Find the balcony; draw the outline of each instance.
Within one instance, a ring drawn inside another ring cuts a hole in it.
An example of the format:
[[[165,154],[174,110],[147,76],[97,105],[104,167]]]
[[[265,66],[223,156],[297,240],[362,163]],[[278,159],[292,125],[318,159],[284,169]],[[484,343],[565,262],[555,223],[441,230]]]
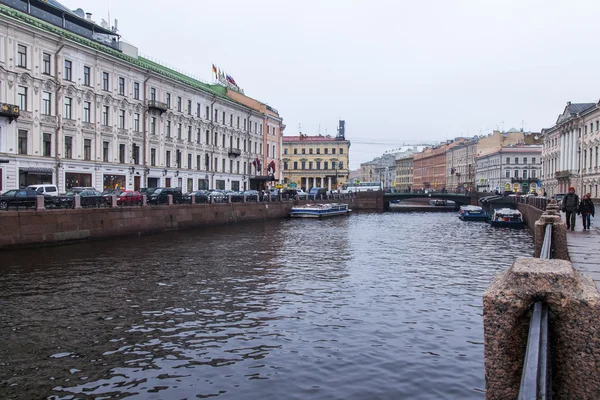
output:
[[[161,114],[169,110],[169,106],[165,103],[155,100],[147,100],[147,104],[148,110],[152,110],[153,109],[158,110]]]
[[[562,170],[564,171],[559,171],[555,172],[555,178],[559,179],[560,178],[567,178],[572,175],[571,174],[569,170]]]
[[[529,179],[521,178],[513,178],[515,177],[511,178],[511,183],[518,183],[520,184],[525,183],[529,183],[529,184],[538,182],[538,178],[527,178]]]
[[[228,153],[229,156],[238,157],[241,155],[241,149],[235,148],[229,148]]]
[[[0,117],[4,117],[8,118],[9,122],[9,124],[20,116],[20,111],[19,106],[14,105],[5,103],[0,103]]]

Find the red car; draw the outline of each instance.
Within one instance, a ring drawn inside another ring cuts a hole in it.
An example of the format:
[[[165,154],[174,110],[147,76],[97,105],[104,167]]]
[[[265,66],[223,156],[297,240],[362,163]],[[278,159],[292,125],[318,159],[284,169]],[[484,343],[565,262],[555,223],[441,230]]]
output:
[[[122,190],[117,197],[117,205],[121,206],[122,205],[135,205],[142,206],[142,196],[139,192],[130,190]]]

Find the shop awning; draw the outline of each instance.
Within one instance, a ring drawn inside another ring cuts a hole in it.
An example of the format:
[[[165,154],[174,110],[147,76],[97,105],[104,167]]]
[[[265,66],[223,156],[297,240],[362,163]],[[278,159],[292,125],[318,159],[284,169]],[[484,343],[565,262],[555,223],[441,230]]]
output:
[[[21,172],[25,172],[30,174],[45,175],[52,175],[54,171],[52,168],[34,167],[21,167],[23,168],[19,168]]]
[[[279,181],[272,175],[268,175],[266,176],[258,176],[250,177],[250,180],[253,181]]]

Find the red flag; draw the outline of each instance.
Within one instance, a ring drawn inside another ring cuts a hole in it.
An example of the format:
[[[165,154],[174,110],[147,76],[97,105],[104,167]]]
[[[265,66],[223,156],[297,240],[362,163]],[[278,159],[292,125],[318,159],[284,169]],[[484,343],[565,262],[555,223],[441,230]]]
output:
[[[212,65],[212,69],[213,73],[217,74],[217,69],[215,65],[213,63]]]

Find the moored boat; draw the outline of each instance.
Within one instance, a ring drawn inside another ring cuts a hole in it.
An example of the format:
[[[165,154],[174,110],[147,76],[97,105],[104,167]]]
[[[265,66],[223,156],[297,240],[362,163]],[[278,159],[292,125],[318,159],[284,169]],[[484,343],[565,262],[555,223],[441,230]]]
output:
[[[515,209],[505,208],[495,210],[490,220],[491,226],[500,227],[519,228],[523,228],[524,224],[523,218],[521,212]]]
[[[459,210],[458,215],[459,219],[466,221],[489,221],[489,214],[483,208],[479,206],[468,205],[466,206],[461,206]]]
[[[342,215],[348,215],[352,210],[348,208],[348,204],[342,203],[333,203],[329,204],[309,204],[298,206],[292,207],[290,213],[290,217],[311,218],[321,218]]]

